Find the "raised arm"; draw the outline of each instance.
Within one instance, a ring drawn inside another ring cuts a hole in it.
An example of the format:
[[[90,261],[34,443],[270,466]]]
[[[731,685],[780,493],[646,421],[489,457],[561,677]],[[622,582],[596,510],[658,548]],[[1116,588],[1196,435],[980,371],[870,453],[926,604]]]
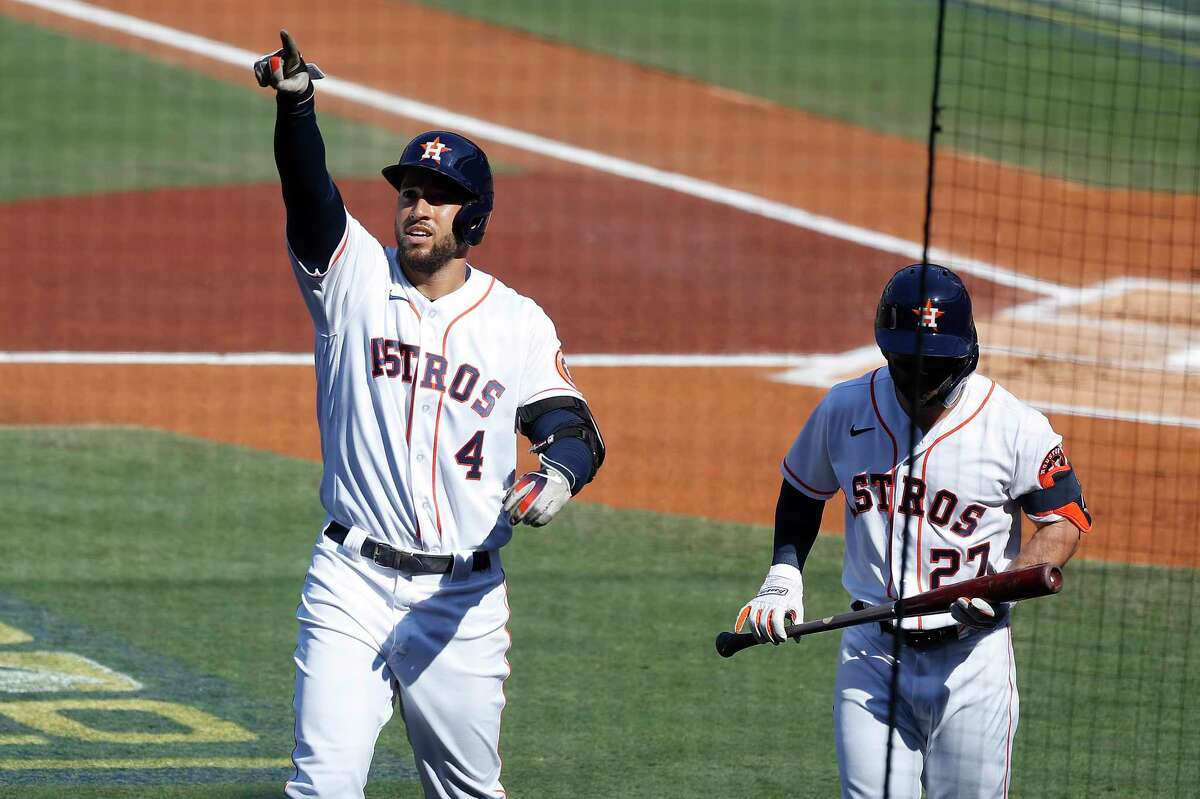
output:
[[[305,63],[295,43],[286,31],[280,31],[283,49],[256,62],[255,72],[260,84],[276,89],[277,113],[274,140],[275,158],[280,177],[287,218],[287,240],[292,252],[311,276],[323,276],[345,232],[346,218],[343,200],[326,167],[324,144],[316,120],[312,77],[323,77],[318,68]]]

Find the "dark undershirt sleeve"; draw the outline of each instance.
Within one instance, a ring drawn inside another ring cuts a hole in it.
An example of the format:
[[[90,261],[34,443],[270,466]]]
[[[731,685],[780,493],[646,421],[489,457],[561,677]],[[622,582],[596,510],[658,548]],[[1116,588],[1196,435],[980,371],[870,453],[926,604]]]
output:
[[[561,472],[565,471],[573,494],[577,494],[596,475],[591,449],[583,440],[575,437],[568,437],[556,441],[541,455]],[[534,443],[544,441],[557,430],[591,424],[577,414],[565,408],[559,408],[544,413],[536,418],[528,431],[530,440]]]
[[[283,92],[277,92],[277,114],[274,139],[275,158],[280,177],[287,219],[287,240],[292,251],[310,274],[323,275],[346,229],[346,215],[342,198],[326,167],[325,149],[317,123],[314,105],[314,91],[311,84],[309,90],[299,97]]]
[[[825,501],[811,498],[798,490],[787,481],[783,479],[777,505],[775,519],[774,547],[772,565],[787,564],[801,570],[814,543],[820,528]]]

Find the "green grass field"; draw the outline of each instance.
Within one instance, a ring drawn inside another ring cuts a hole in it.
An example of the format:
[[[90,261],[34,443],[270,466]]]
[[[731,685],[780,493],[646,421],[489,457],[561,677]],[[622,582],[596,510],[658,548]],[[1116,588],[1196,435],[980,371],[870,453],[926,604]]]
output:
[[[266,758],[285,763],[291,744],[292,615],[321,513],[315,499],[319,467],[311,463],[141,429],[0,429],[6,469],[0,492],[12,533],[0,570],[0,622],[33,635],[32,642],[0,644],[0,652],[74,651],[144,684],[134,695],[193,707],[250,731],[254,740],[231,743],[106,743],[51,735],[40,745],[0,745],[0,784],[6,797],[76,796],[81,797],[275,797],[287,767],[88,770],[85,763],[114,758]],[[580,502],[548,529],[523,529],[505,553],[514,621],[503,744],[506,786],[519,797],[833,796],[838,791],[829,706],[837,638],[828,634],[788,647],[754,650],[724,662],[712,651],[712,635],[725,626],[761,578],[770,537],[769,529],[610,509]],[[1023,708],[1013,796],[1181,796],[1199,783],[1200,709],[1192,673],[1200,657],[1200,593],[1195,572],[1076,562],[1063,595],[1023,605],[1015,621]],[[371,796],[418,796],[399,719],[384,730],[377,752]],[[839,583],[840,539],[820,540],[806,571],[808,616],[825,615],[845,606]],[[100,729],[178,731],[178,726],[144,714],[74,710],[67,715]],[[3,713],[10,701],[83,696],[69,692],[12,695],[0,698],[0,737],[31,733]],[[56,770],[23,770],[20,763],[57,757],[81,764]],[[117,701],[132,694],[88,693]]]
[[[943,90],[943,145],[1068,178],[1105,185],[1200,192],[1200,58],[1157,47],[1150,35],[1114,36],[1005,9],[1038,4],[991,0],[949,4]],[[704,5],[702,15],[687,0],[576,2],[549,0],[425,0],[432,5],[879,130],[921,140],[927,135],[935,4],[906,0],[879,5],[863,0],[821,0],[800,5],[769,0]],[[0,116],[0,200],[169,186],[206,185],[273,180],[271,97],[247,80],[244,88],[197,76],[193,71],[0,16],[0,66],[10,78],[0,88],[0,104],[24,112]],[[334,176],[369,176],[394,157],[404,135],[322,114]]]
[[[1107,34],[1084,17],[1053,9],[1047,2],[985,1],[948,3],[942,101],[943,146],[1082,181],[1104,185],[1200,192],[1200,55],[1195,46],[1167,49],[1159,36],[1125,26],[1120,36]],[[689,0],[591,0],[421,0],[430,5],[878,130],[924,141],[928,134],[937,4],[920,0],[812,0],[802,3],[774,0],[698,4]]]
[[[204,77],[193,71],[121,49],[57,33],[0,15],[0,70],[10,78],[0,83],[0,106],[22,112],[0,114],[0,202],[49,196],[159,188],[278,181],[273,154],[274,94],[258,88],[248,68],[244,87]],[[405,141],[421,129],[414,125],[408,134],[353,122],[322,110],[320,119],[330,170],[335,177],[377,177],[382,166],[395,161]],[[513,171],[498,164],[497,172]]]

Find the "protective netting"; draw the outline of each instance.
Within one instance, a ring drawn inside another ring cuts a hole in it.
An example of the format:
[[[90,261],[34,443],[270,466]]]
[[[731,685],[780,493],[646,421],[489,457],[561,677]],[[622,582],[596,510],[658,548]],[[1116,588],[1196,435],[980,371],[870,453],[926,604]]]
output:
[[[1194,447],[1200,412],[1194,393],[1197,363],[1197,195],[1200,185],[1200,53],[1195,3],[1061,2],[945,2],[930,234],[931,260],[965,271],[970,286],[989,281],[992,307],[980,320],[981,371],[1049,415],[1096,506],[1097,528],[1083,548],[1084,556],[1107,564],[1072,562],[1066,573],[1071,602],[1045,600],[1017,609],[1013,631],[1021,693],[1021,729],[1014,748],[1015,784],[1034,795],[1079,796],[1109,790],[1135,795],[1178,796],[1194,790],[1197,773],[1182,754],[1196,742],[1186,719],[1195,718],[1196,503]]]

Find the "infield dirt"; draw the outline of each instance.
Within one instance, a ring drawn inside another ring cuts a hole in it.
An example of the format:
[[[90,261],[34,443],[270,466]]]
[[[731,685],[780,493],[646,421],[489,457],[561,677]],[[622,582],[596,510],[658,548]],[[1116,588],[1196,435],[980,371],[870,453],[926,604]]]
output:
[[[923,208],[925,147],[713,87],[410,4],[349,0],[335,8],[309,1],[289,8],[293,32],[330,74],[532,132],[781,201],[879,232],[918,241]],[[498,183],[502,203],[479,262],[511,285],[538,298],[557,321],[567,351],[708,353],[762,351],[829,352],[869,344],[871,308],[897,257],[633,182],[601,176],[528,152],[497,146],[495,156],[526,170]],[[312,336],[282,255],[282,212],[275,185],[51,199],[0,206],[0,232],[15,250],[37,253],[36,281],[6,271],[0,284],[22,298],[0,341],[2,350],[306,351]],[[778,460],[821,391],[768,381],[761,370],[615,368],[575,370],[605,426],[613,457],[586,499],[607,504],[765,523],[773,511]],[[1114,276],[1193,277],[1197,204],[1193,197],[1079,187],[977,159],[946,155],[938,168],[952,177],[937,224],[961,254],[1018,266],[1026,274],[1079,286]],[[2,423],[124,423],[157,426],[308,457],[317,456],[311,374],[303,368],[4,366]],[[1084,553],[1097,558],[1200,566],[1200,544],[1191,533],[1197,510],[1195,448],[1200,431],[1054,415],[1083,476],[1100,526]],[[274,46],[280,13],[225,0],[194,5],[115,0],[100,5],[256,51]],[[148,53],[242,85],[250,73],[1,0],[2,12]],[[383,181],[344,184],[349,205],[382,240],[389,241],[391,196]],[[1019,291],[973,280],[982,317],[1030,298]],[[331,98],[321,108],[398,130],[397,119]]]

